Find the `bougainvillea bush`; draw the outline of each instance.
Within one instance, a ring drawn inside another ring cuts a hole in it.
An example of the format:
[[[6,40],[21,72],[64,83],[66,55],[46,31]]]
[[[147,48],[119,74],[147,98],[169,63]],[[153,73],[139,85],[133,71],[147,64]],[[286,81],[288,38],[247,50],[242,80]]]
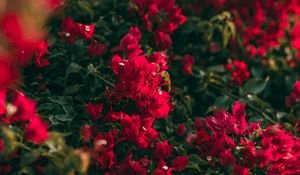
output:
[[[300,0],[254,0],[250,1],[234,0],[21,0],[1,0],[0,5],[0,174],[6,175],[15,174],[83,175],[88,174],[121,175],[155,175],[198,174],[215,175],[219,174],[238,175],[300,175],[300,53]]]

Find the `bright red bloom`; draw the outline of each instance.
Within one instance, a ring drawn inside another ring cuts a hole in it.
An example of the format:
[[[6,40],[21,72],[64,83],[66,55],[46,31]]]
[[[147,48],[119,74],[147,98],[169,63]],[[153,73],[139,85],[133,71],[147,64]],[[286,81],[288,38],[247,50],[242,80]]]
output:
[[[103,170],[113,168],[111,167],[115,164],[116,160],[116,156],[113,150],[109,151],[101,152],[101,154],[96,154],[95,153],[94,158],[97,163],[97,166],[101,169]]]
[[[96,104],[88,103],[87,106],[87,113],[91,116],[93,120],[98,120],[100,117],[102,113],[103,109],[103,104]]]
[[[152,123],[153,125],[154,118],[145,118],[141,119],[141,117],[136,115],[135,115],[131,117],[126,115],[125,117],[121,119],[121,131],[123,138],[120,139],[120,141],[127,140],[134,142],[139,149],[144,149],[148,148],[150,144],[154,141],[158,140],[158,134],[156,130],[152,128]]]
[[[163,118],[167,117],[173,106],[170,102],[171,96],[166,92],[159,89],[159,85],[162,81],[162,77],[158,73],[158,67],[150,63],[149,64],[144,55],[128,59],[123,59],[116,55],[113,57],[111,65],[113,71],[117,77],[118,81],[114,88],[110,91],[115,99],[115,101],[119,101],[125,98],[128,98],[136,101],[139,109],[145,116],[150,115],[156,118]]]
[[[27,98],[23,93],[19,92],[18,91],[16,97],[14,100],[12,104],[12,108],[9,113],[9,114],[7,115],[12,116],[11,121],[11,122],[22,121],[20,122],[25,122],[33,118],[36,114],[36,103],[32,100]]]
[[[109,132],[105,134],[99,133],[97,135],[94,140],[94,149],[95,151],[100,153],[108,151],[113,149],[115,145],[115,141],[117,138],[118,134],[117,130],[114,129]]]
[[[131,27],[129,31],[121,40],[119,46],[114,47],[114,48],[110,51],[114,53],[123,52],[127,54],[128,58],[131,58],[139,56],[143,52],[141,49],[141,45],[140,47],[139,42],[142,36],[140,31],[139,28],[135,27]]]
[[[159,67],[159,71],[162,72],[168,70],[168,57],[164,54],[166,53],[160,52],[155,52],[153,55],[149,56],[148,61],[151,63],[156,63]]]
[[[40,144],[45,142],[48,138],[49,137],[48,132],[48,124],[42,121],[40,117],[36,115],[36,116],[31,119],[26,127],[24,131],[24,134],[25,138],[32,142],[36,144]]]
[[[228,149],[223,152],[219,154],[221,155],[219,156],[220,160],[220,164],[225,167],[229,166],[235,163],[235,157],[232,155],[231,150],[232,149]]]
[[[68,17],[62,21],[62,27],[61,25],[62,31],[63,32],[59,32],[59,34],[61,38],[62,41],[65,42],[73,43],[75,42],[77,37],[84,39],[89,39],[93,36],[94,32],[95,24],[83,24],[75,22],[74,21],[71,17]]]
[[[233,170],[233,175],[250,175],[250,173],[248,169],[247,168],[237,164],[235,164]]]
[[[161,160],[160,160],[158,164],[157,168],[154,172],[153,175],[172,175],[172,171],[175,169],[171,167],[168,167],[165,161]]]
[[[168,141],[163,141],[165,142],[160,142],[156,144],[156,149],[153,155],[153,157],[157,158],[158,159],[162,159],[169,158],[171,154],[171,152],[173,148],[173,146],[171,145],[169,145]]]
[[[132,160],[132,154],[130,154],[130,156],[129,154],[119,166],[118,164],[118,168],[119,174],[123,174],[126,175],[124,174],[141,175],[146,175],[148,170],[143,167],[142,166],[139,161],[136,161]]]
[[[24,36],[23,31],[23,27],[21,23],[21,21],[19,17],[16,13],[12,12],[13,13],[8,13],[0,19],[0,24],[1,30],[3,33],[7,38],[10,42],[14,44],[19,42],[22,41]]]
[[[179,156],[177,157],[171,161],[171,167],[175,169],[173,170],[180,171],[181,171],[185,169],[189,162],[189,160],[188,156]]]
[[[37,67],[42,68],[50,65],[50,61],[49,63],[48,59],[44,58],[44,55],[49,53],[48,50],[48,43],[46,42],[38,42],[36,45],[34,52],[35,58],[36,59],[35,62]]]

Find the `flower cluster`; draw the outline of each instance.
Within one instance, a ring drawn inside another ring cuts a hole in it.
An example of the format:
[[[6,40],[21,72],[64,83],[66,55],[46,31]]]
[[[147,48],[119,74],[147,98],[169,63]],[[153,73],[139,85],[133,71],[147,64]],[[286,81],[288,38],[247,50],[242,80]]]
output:
[[[130,0],[133,5],[129,9],[130,12],[136,10],[142,21],[142,26],[145,30],[149,31],[154,32],[154,43],[157,47],[157,49],[162,50],[170,49],[172,42],[170,35],[177,29],[178,25],[182,24],[186,21],[186,17],[182,13],[180,8],[176,6],[174,0],[162,0],[156,1],[152,0],[148,1]]]
[[[136,102],[137,106],[139,110],[143,116],[151,116],[155,118],[166,118],[168,114],[172,108],[172,104],[170,103],[171,97],[168,93],[160,88],[163,80],[160,71],[167,69],[167,63],[166,61],[167,57],[159,52],[149,57],[149,59],[152,63],[148,61],[145,55],[141,54],[142,50],[138,44],[138,40],[142,37],[138,28],[131,28],[128,34],[124,36],[121,41],[120,46],[128,55],[128,59],[123,59],[117,55],[112,58],[111,67],[118,80],[114,87],[111,89],[110,94],[115,101],[117,102],[123,99],[130,99]]]
[[[298,161],[299,151],[299,140],[284,130],[278,125],[269,126],[262,130],[259,123],[247,122],[246,118],[245,105],[240,102],[236,102],[232,109],[232,114],[231,114],[224,110],[216,111],[213,116],[203,120],[196,119],[195,123],[196,135],[191,134],[187,139],[188,143],[197,149],[200,157],[209,161],[213,166],[217,163],[231,170],[233,174],[240,174],[247,175],[256,168],[261,168],[266,169],[267,174],[295,174],[299,173]],[[193,136],[193,140],[189,138]]]
[[[248,69],[248,66],[244,61],[234,60],[233,63],[228,63],[225,67],[227,70],[231,72],[230,82],[231,84],[235,84],[235,83],[239,85],[239,86],[243,84],[245,81],[249,79],[250,75],[250,73]]]
[[[234,21],[238,32],[242,38],[242,41],[250,57],[259,57],[266,56],[268,51],[273,49],[279,47],[281,41],[285,36],[286,29],[291,28],[290,22],[295,23],[300,13],[299,2],[296,0],[284,0],[279,2],[275,1],[266,1],[262,0],[252,1],[239,1],[231,0],[213,1],[206,0],[197,2],[194,6],[190,6],[188,7],[197,13],[208,13],[212,14],[219,13],[225,10],[230,12],[234,17]],[[292,41],[292,45],[296,48],[298,47],[297,44],[298,40],[296,36]],[[294,31],[292,36],[298,35]]]
[[[298,81],[294,83],[293,90],[290,94],[290,95],[286,97],[286,106],[289,108],[293,106],[294,104],[298,104],[300,100],[300,82]]]
[[[292,91],[286,98],[286,109],[283,100],[287,94],[285,84],[289,85],[300,76],[298,71],[299,33],[300,4],[298,0],[284,0],[277,2],[270,0],[243,1],[229,0],[210,1],[206,0],[191,0],[187,2],[183,0],[122,0],[94,2],[69,1],[64,10],[48,22],[48,33],[42,29],[47,14],[65,3],[61,0],[41,0],[37,1],[3,0],[0,5],[0,174],[97,174],[112,175],[135,174],[139,175],[206,174],[226,174],[239,175],[262,174],[271,175],[275,174],[292,175],[300,174],[300,160],[299,121],[300,82],[296,81]],[[263,56],[263,60],[252,59]],[[207,116],[200,119],[193,116]],[[242,59],[225,59],[234,57]]]
[[[19,8],[19,11],[8,10],[1,14],[0,19],[1,34],[0,55],[0,107],[0,119],[1,123],[5,123],[7,125],[15,125],[24,130],[24,135],[27,140],[39,145],[48,139],[48,126],[36,112],[36,103],[32,100],[28,98],[21,92],[14,88],[13,86],[19,78],[18,67],[21,66],[25,66],[29,64],[33,58],[36,59],[32,62],[38,67],[44,67],[50,64],[48,60],[43,56],[48,53],[48,44],[44,41],[42,41],[44,33],[41,27],[40,27],[32,21],[32,28],[26,28],[25,24],[26,20],[25,21],[26,16],[21,15],[26,9]],[[3,150],[3,140],[1,140],[1,150]],[[46,15],[40,12],[36,12],[42,15]]]

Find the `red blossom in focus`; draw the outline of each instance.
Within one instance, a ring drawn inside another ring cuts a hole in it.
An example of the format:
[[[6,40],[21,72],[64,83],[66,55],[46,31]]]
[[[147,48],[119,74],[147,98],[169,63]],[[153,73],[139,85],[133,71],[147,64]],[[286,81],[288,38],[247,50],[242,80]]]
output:
[[[75,22],[71,17],[68,17],[62,21],[62,27],[61,25],[62,30],[63,31],[58,33],[61,38],[62,41],[65,42],[73,43],[75,42],[77,38],[88,39],[89,39],[93,36],[95,24],[83,24]]]

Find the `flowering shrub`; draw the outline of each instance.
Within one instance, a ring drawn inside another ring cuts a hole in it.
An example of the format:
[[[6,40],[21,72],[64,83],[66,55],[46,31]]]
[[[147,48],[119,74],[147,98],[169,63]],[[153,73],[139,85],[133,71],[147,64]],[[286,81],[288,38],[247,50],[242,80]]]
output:
[[[280,175],[293,175],[300,174],[300,160],[299,119],[300,111],[299,36],[300,2],[293,0],[272,1],[268,0],[243,1],[229,0],[210,1],[206,0],[104,0],[100,1],[88,0],[84,1],[74,0],[3,0],[0,5],[0,174],[89,174],[124,175],[131,174],[144,175],[149,174],[160,175],[183,174],[222,174],[245,175],[255,174]]]

